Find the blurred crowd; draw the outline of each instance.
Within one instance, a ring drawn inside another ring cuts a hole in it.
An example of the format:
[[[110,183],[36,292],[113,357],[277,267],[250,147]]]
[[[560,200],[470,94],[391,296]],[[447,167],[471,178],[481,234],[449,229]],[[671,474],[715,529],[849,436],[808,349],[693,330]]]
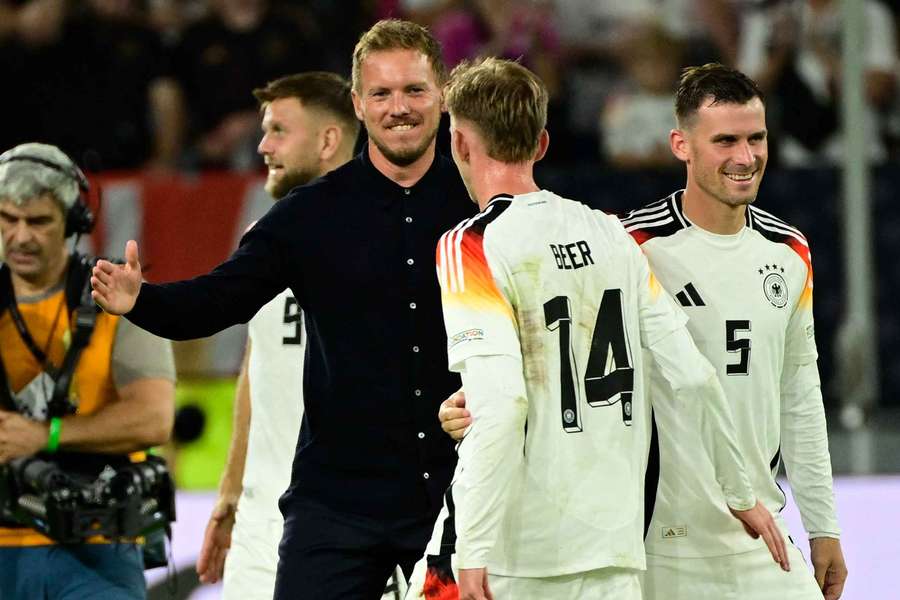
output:
[[[350,56],[358,35],[380,17],[397,16],[425,23],[442,43],[449,66],[486,53],[520,60],[544,79],[552,95],[549,123],[553,148],[547,159],[559,163],[594,163],[620,168],[668,168],[675,164],[666,142],[672,123],[672,91],[682,66],[715,60],[738,67],[758,80],[767,95],[773,162],[786,166],[823,166],[841,160],[841,0],[252,0],[0,0],[0,62],[6,91],[0,97],[0,149],[34,139],[59,145],[89,169],[258,169],[260,162],[254,151],[260,135],[256,102],[249,91],[287,73],[326,68],[349,76]],[[860,0],[864,14],[863,70],[870,158],[876,163],[900,160],[900,65],[897,42],[899,0]]]

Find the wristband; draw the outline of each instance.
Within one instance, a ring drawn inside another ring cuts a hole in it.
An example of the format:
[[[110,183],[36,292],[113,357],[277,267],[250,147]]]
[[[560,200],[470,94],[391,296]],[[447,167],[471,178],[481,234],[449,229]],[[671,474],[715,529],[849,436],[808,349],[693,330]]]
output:
[[[61,428],[61,417],[54,417],[50,419],[48,440],[45,450],[49,453],[55,453],[58,449],[60,440]]]

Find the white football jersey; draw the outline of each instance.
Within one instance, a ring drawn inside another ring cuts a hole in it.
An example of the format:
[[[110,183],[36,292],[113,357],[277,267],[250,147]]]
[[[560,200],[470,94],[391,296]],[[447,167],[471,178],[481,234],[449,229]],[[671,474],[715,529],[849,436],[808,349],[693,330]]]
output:
[[[505,499],[505,513],[488,560],[488,572],[512,576],[543,577],[607,567],[643,568],[643,477],[649,440],[648,410],[644,395],[641,349],[684,327],[685,317],[654,279],[641,252],[616,218],[545,191],[494,198],[484,211],[444,235],[438,245],[438,264],[451,370],[462,370],[467,359],[495,355],[519,357],[528,401],[522,464],[506,489],[495,490]],[[449,525],[438,523],[428,554],[447,553],[456,484],[448,491]],[[461,442],[458,475],[466,468],[466,438]],[[472,431],[480,426],[477,415]]]
[[[731,405],[739,446],[755,492],[787,532],[779,513],[786,499],[775,478],[780,459],[785,420],[804,411],[813,416],[798,425],[820,450],[805,458],[806,464],[786,465],[795,488],[804,487],[819,490],[801,507],[808,529],[836,535],[838,531],[834,510],[830,466],[815,360],[817,356],[812,313],[812,271],[809,245],[802,232],[752,205],[747,208],[747,225],[736,235],[716,235],[691,224],[682,211],[681,192],[628,214],[621,222],[640,245],[658,279],[689,316],[688,327],[699,349],[714,366]],[[679,421],[678,414],[657,415],[660,450],[658,495],[646,541],[648,554],[687,557],[720,556],[761,548],[764,541],[751,539],[727,508],[707,455],[696,441],[692,425]],[[807,389],[791,395],[791,407],[784,404],[782,374],[789,365],[810,365],[814,376]],[[673,394],[669,385],[654,369],[649,369],[651,400]]]
[[[259,310],[249,323],[251,350],[248,371],[250,388],[251,414],[248,444],[239,509],[241,519],[282,519],[277,504],[280,496],[288,487],[303,412],[302,393],[302,376],[306,337],[301,308],[289,290],[284,290]]]

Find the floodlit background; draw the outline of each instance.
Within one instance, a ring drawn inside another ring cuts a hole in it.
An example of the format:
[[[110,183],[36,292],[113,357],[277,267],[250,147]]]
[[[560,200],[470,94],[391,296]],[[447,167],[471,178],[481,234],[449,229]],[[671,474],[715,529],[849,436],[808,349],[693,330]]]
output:
[[[891,508],[900,505],[900,289],[900,218],[895,195],[900,187],[900,105],[897,36],[898,0],[341,0],[0,0],[0,64],[5,90],[0,96],[0,150],[28,140],[58,144],[83,166],[102,196],[97,230],[84,245],[95,253],[118,257],[127,239],[138,238],[151,282],[179,279],[206,271],[231,252],[245,227],[272,205],[262,186],[257,107],[250,90],[276,77],[307,69],[330,69],[348,76],[351,50],[361,32],[382,16],[402,16],[428,25],[443,44],[448,64],[486,52],[519,59],[545,79],[551,92],[549,156],[538,166],[540,185],[608,211],[628,210],[669,194],[684,182],[683,169],[671,156],[665,140],[672,125],[672,92],[680,67],[715,60],[739,67],[759,81],[767,96],[771,158],[757,205],[805,231],[812,248],[819,362],[828,417],[838,505],[850,575],[844,599],[867,600],[897,597],[891,567],[900,563],[899,520]],[[216,587],[197,588],[190,574],[224,460],[230,433],[231,399],[246,331],[237,327],[208,339],[175,344],[179,373],[177,441],[164,450],[176,472],[180,490],[173,551],[179,570],[178,597],[218,597]],[[795,539],[806,552],[805,537],[790,502],[787,509]],[[157,582],[165,572],[147,572]],[[446,148],[446,127],[438,140]]]

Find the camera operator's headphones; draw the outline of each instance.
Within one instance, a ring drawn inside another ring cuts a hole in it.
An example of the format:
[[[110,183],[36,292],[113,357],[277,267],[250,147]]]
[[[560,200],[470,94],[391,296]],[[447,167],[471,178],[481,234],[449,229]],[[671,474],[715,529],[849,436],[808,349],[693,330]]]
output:
[[[65,238],[75,235],[89,234],[92,230],[95,222],[94,216],[87,202],[87,198],[90,188],[87,178],[78,166],[70,158],[71,166],[64,165],[41,157],[25,154],[20,154],[7,157],[0,160],[0,164],[16,161],[25,161],[32,162],[62,173],[74,181],[78,186],[79,192],[72,206],[67,210],[65,218]]]

